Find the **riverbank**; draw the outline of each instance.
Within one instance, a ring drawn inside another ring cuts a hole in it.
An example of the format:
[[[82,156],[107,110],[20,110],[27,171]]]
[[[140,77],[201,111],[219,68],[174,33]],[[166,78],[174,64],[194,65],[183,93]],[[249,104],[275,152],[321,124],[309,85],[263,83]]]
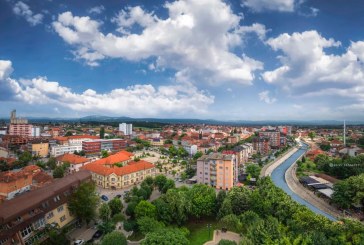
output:
[[[294,147],[291,150],[279,157],[270,163],[264,166],[263,167],[260,174],[260,177],[271,176],[271,175],[275,168],[276,168],[280,165],[296,152],[300,148]]]
[[[329,214],[337,219],[344,218],[344,215],[337,209],[326,202],[322,199],[318,197],[312,192],[310,191],[301,184],[296,174],[297,165],[296,162],[290,166],[287,170],[285,174],[285,179],[288,186],[292,191],[298,195],[303,199],[315,206],[319,209]]]

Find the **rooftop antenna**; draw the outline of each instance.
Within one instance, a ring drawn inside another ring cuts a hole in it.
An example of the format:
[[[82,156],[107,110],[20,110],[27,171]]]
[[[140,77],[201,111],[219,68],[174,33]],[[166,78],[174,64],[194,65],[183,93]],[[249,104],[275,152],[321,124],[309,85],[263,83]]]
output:
[[[343,133],[343,136],[344,146],[346,146],[346,123],[344,119]]]

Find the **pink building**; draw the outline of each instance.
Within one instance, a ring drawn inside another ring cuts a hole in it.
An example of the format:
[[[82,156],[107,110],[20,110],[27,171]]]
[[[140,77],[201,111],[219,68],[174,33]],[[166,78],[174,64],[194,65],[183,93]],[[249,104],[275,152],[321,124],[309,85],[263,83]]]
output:
[[[215,153],[203,156],[197,160],[197,183],[203,183],[209,185],[218,189],[230,190],[234,185],[238,183],[238,168],[236,159],[236,155],[228,154]]]
[[[25,137],[31,137],[32,135],[32,125],[28,124],[10,124],[9,130],[9,134],[12,135],[20,136]]]

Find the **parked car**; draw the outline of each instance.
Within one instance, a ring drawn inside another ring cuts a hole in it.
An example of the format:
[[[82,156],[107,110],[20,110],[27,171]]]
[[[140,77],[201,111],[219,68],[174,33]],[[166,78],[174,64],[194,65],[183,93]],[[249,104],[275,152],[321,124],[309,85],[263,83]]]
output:
[[[103,234],[104,233],[100,230],[98,230],[93,234],[92,238],[95,239],[97,239],[101,237]]]
[[[107,201],[109,200],[107,196],[106,195],[102,195],[101,198],[102,200]]]
[[[117,194],[116,196],[117,198],[121,198],[123,196],[121,194]]]
[[[74,242],[74,245],[80,245],[84,244],[85,241],[81,239],[77,240]]]

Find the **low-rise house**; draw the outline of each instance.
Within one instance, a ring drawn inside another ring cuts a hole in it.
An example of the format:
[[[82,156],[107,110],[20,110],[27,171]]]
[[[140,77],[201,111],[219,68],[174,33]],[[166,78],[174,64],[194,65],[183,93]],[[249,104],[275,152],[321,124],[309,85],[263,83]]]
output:
[[[67,153],[66,154],[59,156],[56,158],[57,164],[58,165],[65,163],[69,163],[70,164],[69,171],[71,173],[79,171],[80,169],[90,162],[90,160],[89,159],[78,155]]]

